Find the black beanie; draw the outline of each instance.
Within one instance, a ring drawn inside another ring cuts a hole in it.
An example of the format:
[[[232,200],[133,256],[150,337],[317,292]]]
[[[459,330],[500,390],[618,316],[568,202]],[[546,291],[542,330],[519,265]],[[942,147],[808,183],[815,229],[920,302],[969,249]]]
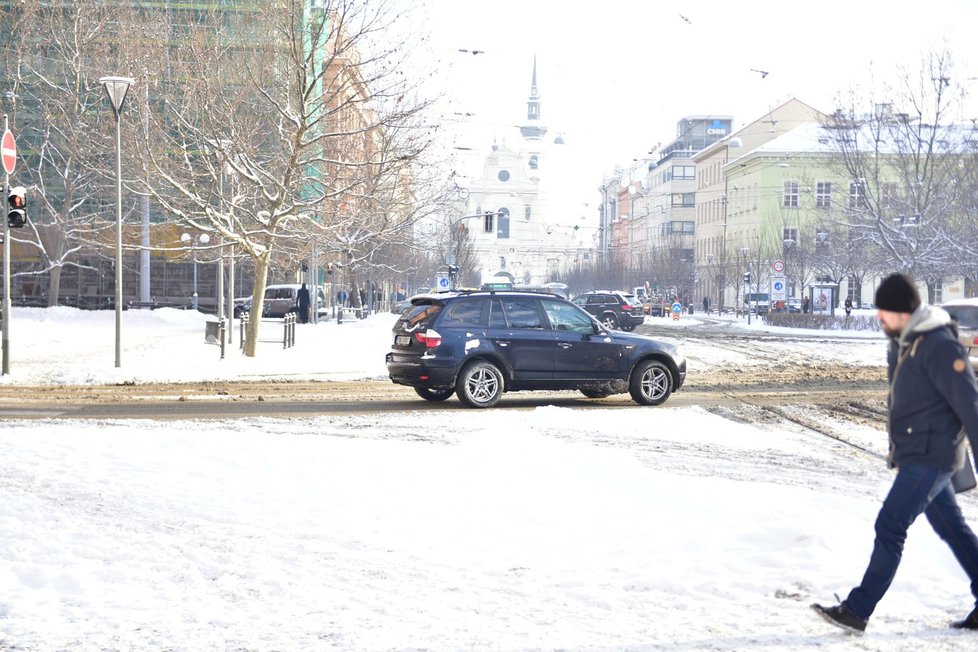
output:
[[[875,304],[878,309],[903,313],[912,313],[920,305],[921,301],[914,282],[911,278],[903,274],[895,273],[885,278],[877,289],[875,297]]]

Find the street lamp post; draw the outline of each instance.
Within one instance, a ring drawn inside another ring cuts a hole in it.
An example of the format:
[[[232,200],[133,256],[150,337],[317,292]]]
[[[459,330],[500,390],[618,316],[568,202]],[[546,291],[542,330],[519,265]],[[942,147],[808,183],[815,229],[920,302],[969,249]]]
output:
[[[179,239],[185,244],[190,244],[193,258],[193,308],[196,312],[199,308],[198,297],[198,281],[196,249],[199,244],[205,245],[209,243],[210,237],[206,232],[194,238],[190,233],[184,232]],[[218,316],[220,317],[221,306],[218,303]]]
[[[115,286],[115,367],[121,367],[121,333],[123,292],[122,294],[122,209],[121,205],[122,191],[121,166],[121,123],[120,116],[129,87],[134,83],[134,79],[127,77],[103,77],[98,80],[104,87],[113,109],[116,126],[116,151],[117,155],[116,166],[116,209]]]
[[[740,251],[742,256],[746,262],[748,271],[744,274],[745,290],[745,305],[747,305],[748,326],[751,324],[751,317],[752,307],[750,301],[750,296],[751,287],[750,282],[751,276],[749,256],[749,248],[743,247]]]

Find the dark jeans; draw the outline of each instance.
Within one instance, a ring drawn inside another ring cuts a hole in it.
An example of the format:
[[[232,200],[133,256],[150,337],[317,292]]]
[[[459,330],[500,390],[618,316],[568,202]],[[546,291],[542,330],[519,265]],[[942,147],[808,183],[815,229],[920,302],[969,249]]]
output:
[[[876,537],[871,558],[861,584],[852,590],[844,603],[853,614],[867,621],[892,582],[900,562],[908,529],[919,514],[924,513],[935,531],[948,545],[970,579],[972,593],[978,602],[978,540],[964,519],[950,484],[951,473],[915,464],[900,466],[890,491],[884,501],[875,524]]]

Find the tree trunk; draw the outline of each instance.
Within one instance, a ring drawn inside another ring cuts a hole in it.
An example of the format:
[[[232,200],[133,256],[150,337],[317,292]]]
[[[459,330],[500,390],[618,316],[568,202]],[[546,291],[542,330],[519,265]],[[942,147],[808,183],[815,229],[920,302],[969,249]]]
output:
[[[263,302],[267,279],[270,256],[256,260],[255,278],[249,322],[247,326],[244,347],[244,354],[248,357],[256,357],[259,330],[263,308]]]
[[[47,297],[47,306],[51,307],[59,305],[60,288],[60,279],[62,268],[60,265],[52,267],[49,271],[49,277]]]

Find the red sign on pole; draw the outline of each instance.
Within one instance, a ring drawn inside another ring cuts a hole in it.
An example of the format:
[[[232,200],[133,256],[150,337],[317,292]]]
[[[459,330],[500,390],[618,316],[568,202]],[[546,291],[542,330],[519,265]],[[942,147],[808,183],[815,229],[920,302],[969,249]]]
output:
[[[2,154],[2,159],[3,167],[7,174],[12,174],[15,168],[17,152],[14,138],[12,133],[7,129],[3,135],[0,145],[0,154]]]

